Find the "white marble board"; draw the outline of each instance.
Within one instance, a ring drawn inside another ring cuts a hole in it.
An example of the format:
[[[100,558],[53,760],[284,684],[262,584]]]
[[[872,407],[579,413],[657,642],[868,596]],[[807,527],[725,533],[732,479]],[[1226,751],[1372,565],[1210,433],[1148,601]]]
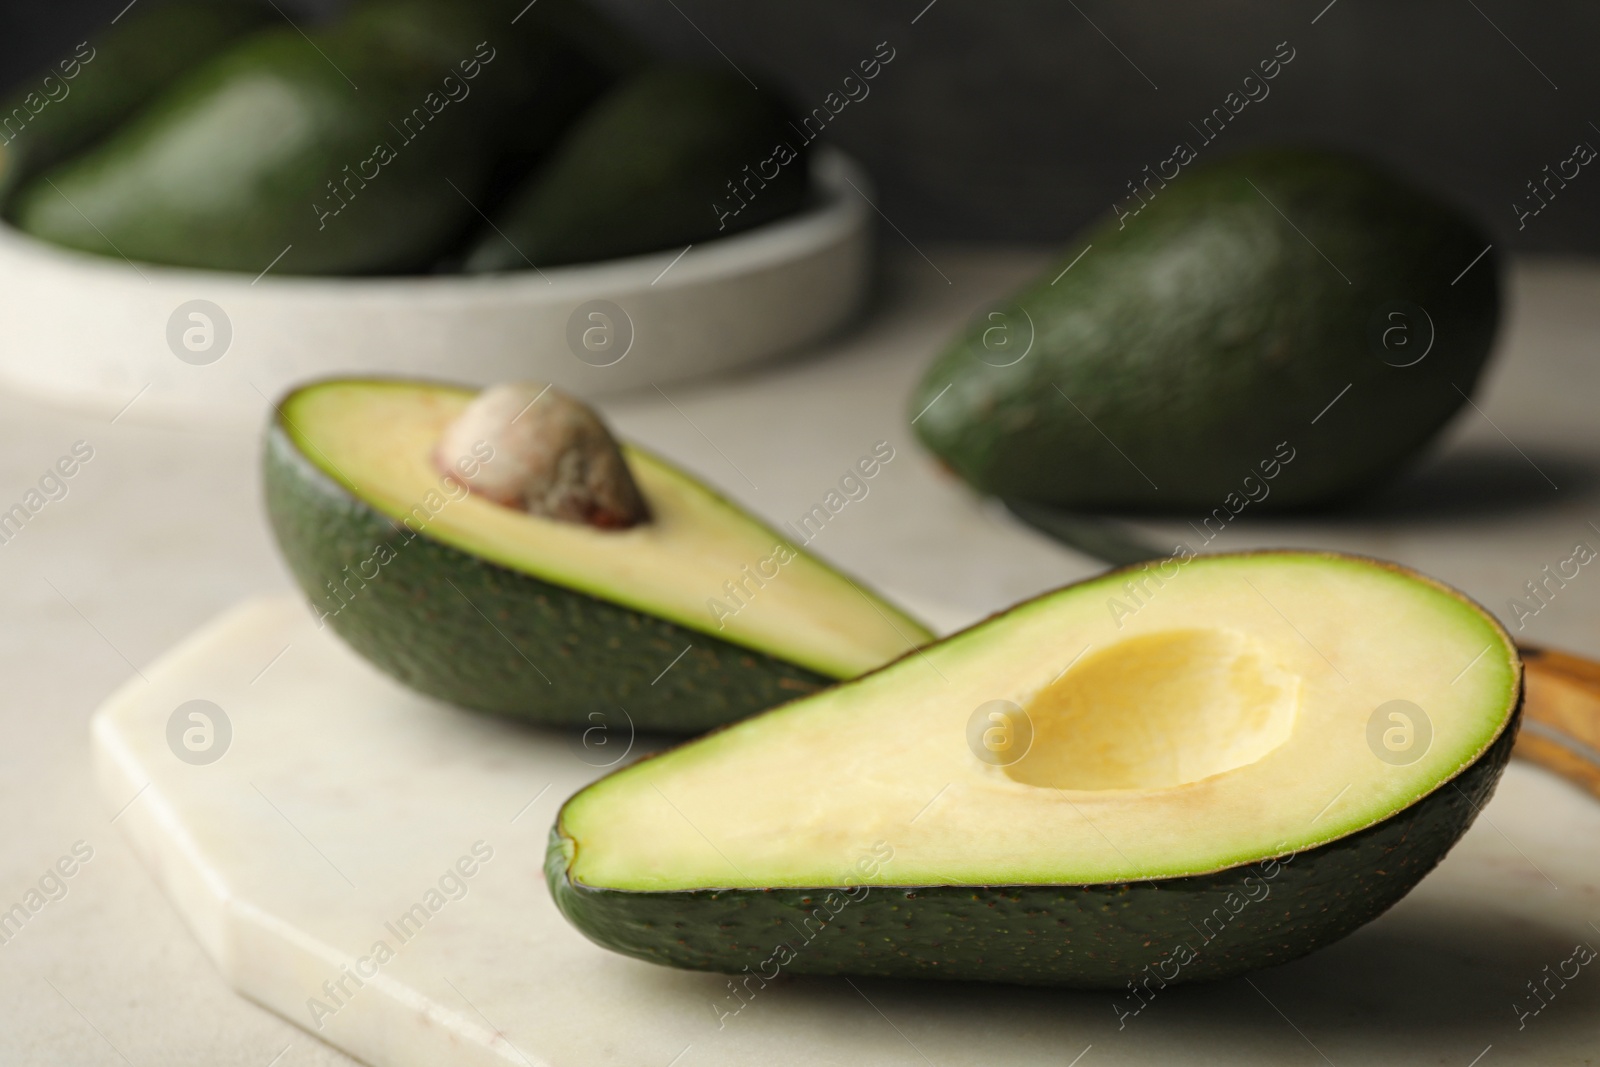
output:
[[[1600,977],[1583,968],[1537,1011],[1526,987],[1569,961],[1578,942],[1600,943],[1600,807],[1567,785],[1530,767],[1515,764],[1483,817],[1437,872],[1395,910],[1352,937],[1305,960],[1240,980],[1168,991],[1120,1023],[1115,995],[970,985],[811,978],[780,979],[734,1013],[724,977],[669,970],[602,951],[567,926],[552,906],[540,873],[549,826],[559,802],[626,750],[625,736],[586,748],[564,733],[529,729],[453,709],[409,693],[352,655],[291,596],[250,601],[215,621],[128,683],[94,717],[95,770],[109,811],[227,981],[243,994],[374,1067],[451,1064],[710,1066],[743,1064],[1023,1065],[1198,1064],[1575,1064],[1591,1062]],[[169,728],[175,710],[193,699],[214,703],[229,725],[212,733],[209,764],[180,759]],[[374,949],[382,941],[394,955],[379,965]]]

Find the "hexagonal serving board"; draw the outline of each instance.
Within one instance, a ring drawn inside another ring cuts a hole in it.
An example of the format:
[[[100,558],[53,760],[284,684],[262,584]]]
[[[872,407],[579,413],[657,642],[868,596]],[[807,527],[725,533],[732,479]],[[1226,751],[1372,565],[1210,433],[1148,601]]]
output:
[[[1600,805],[1544,772],[1515,763],[1486,813],[1440,869],[1394,911],[1342,943],[1289,966],[1220,984],[1163,989],[1141,1006],[1124,995],[951,984],[784,977],[739,999],[722,976],[673,971],[609,954],[570,929],[551,904],[541,872],[548,830],[559,803],[588,780],[648,747],[621,725],[582,739],[469,714],[409,693],[353,655],[290,597],[249,602],[215,621],[127,685],[97,712],[92,737],[98,776],[110,812],[229,983],[247,996],[375,1067],[451,1064],[691,1066],[858,1064],[886,1065],[1325,1064],[1587,1063],[1600,1029],[1600,970],[1572,962],[1578,943],[1600,944]]]

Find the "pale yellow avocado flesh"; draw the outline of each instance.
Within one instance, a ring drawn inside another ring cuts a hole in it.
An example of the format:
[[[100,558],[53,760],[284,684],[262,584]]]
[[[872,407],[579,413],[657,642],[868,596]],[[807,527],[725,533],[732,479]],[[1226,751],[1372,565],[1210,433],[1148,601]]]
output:
[[[472,495],[448,494],[429,457],[446,424],[459,415],[474,393],[428,383],[356,380],[297,391],[283,409],[286,425],[297,446],[362,500],[400,522],[420,503],[448,501],[425,523],[426,536],[500,565],[759,650],[835,678],[850,678],[886,662],[933,638],[926,628],[838,571],[800,550],[762,585],[745,576],[788,540],[673,466],[639,448],[623,445],[624,455],[652,513],[650,521],[625,530],[605,530],[528,515]],[[727,581],[744,584],[744,603],[734,614],[718,616],[707,603],[714,597],[728,606]]]
[[[1505,728],[1520,699],[1520,664],[1510,638],[1486,612],[1458,594],[1404,570],[1350,557],[1293,552],[1197,558],[1130,597],[1120,572],[1036,599],[872,674],[755,717],[614,774],[569,801],[560,819],[575,884],[645,892],[712,887],[840,885],[866,851],[885,842],[894,852],[879,878],[889,884],[1086,884],[1202,873],[1306,849],[1347,835],[1405,809],[1472,763]],[[997,699],[1022,706],[1034,731],[1026,757],[1007,766],[979,760],[969,739],[973,712]],[[1423,708],[1433,736],[1414,763],[1385,761],[1369,741],[1369,720],[1393,699]]]

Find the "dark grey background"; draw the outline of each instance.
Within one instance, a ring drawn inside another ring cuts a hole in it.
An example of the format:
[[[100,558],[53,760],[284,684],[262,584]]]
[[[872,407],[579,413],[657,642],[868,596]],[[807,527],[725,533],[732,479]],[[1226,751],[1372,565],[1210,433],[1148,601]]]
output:
[[[1291,141],[1341,146],[1378,157],[1473,208],[1509,247],[1550,251],[1600,251],[1600,174],[1584,171],[1520,233],[1512,204],[1545,166],[1567,158],[1579,140],[1600,146],[1600,81],[1600,5],[1495,0],[1221,0],[1132,4],[1095,0],[886,0],[783,3],[770,0],[601,0],[601,4],[667,54],[734,63],[763,89],[783,92],[804,110],[817,105],[883,40],[897,51],[864,100],[847,106],[829,126],[829,137],[867,164],[879,188],[878,204],[889,220],[914,239],[954,238],[1056,243],[1121,197],[1145,164],[1155,165],[1207,113],[1284,40],[1297,52],[1262,102],[1249,105],[1205,152],[1208,158],[1253,143]],[[0,82],[10,87],[102,30],[127,0],[82,0],[70,3],[0,5]],[[298,21],[325,3],[277,0]]]

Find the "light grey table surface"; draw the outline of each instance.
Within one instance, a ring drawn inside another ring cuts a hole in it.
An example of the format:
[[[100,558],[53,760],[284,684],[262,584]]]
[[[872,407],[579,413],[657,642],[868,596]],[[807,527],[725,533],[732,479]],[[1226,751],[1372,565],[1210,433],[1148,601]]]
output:
[[[143,427],[127,416],[112,424],[0,395],[0,511],[11,506],[81,440],[94,455],[15,539],[0,545],[0,794],[0,908],[9,907],[80,841],[94,850],[54,899],[0,949],[0,1063],[298,1065],[352,1062],[228,990],[122,841],[90,778],[86,739],[88,716],[105,696],[185,635],[244,596],[289,586],[263,524],[256,477],[257,427],[225,435]],[[780,364],[719,381],[620,398],[603,406],[620,430],[684,464],[773,522],[795,518],[817,502],[856,459],[887,439],[897,452],[865,499],[851,504],[816,539],[815,550],[915,603],[942,604],[950,616],[975,616],[1100,569],[1097,563],[1032,533],[943,474],[909,436],[904,398],[931,353],[956,324],[1045,264],[1038,253],[928,247],[929,262],[914,252],[892,253],[878,310],[845,337]],[[1393,557],[1460,586],[1511,621],[1506,602],[1545,566],[1567,557],[1578,539],[1599,547],[1600,453],[1600,358],[1600,265],[1533,261],[1513,273],[1511,317],[1477,411],[1468,408],[1449,429],[1438,455],[1379,502],[1343,517],[1236,521],[1212,549],[1284,544],[1343,548]],[[1600,580],[1586,569],[1517,635],[1600,656]],[[1182,522],[1140,524],[1151,537],[1178,534]]]

